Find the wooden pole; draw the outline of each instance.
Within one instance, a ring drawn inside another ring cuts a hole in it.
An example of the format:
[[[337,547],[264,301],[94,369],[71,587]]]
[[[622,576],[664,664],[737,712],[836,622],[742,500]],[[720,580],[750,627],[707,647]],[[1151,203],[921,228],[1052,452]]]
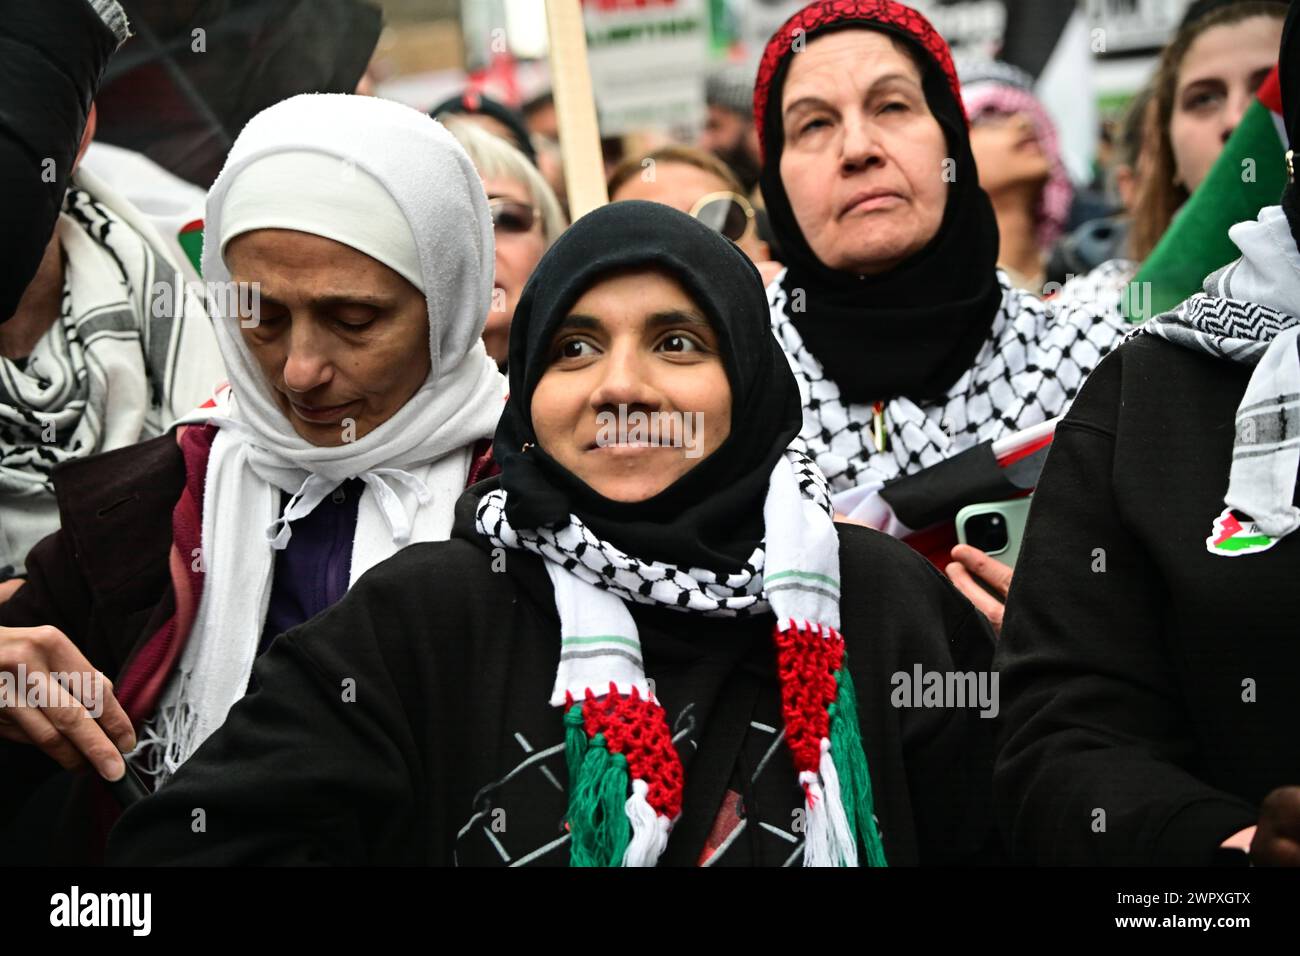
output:
[[[608,202],[603,162],[590,72],[588,63],[585,31],[580,0],[546,0],[550,63],[554,98],[570,216],[574,220]]]

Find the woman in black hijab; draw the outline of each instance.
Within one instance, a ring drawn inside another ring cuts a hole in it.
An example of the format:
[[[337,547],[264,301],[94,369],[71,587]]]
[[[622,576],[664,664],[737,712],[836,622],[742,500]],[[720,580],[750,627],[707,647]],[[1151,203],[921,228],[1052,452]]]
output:
[[[921,675],[971,670],[975,686],[988,691],[989,632],[982,618],[918,556],[886,535],[832,523],[825,481],[812,463],[787,447],[799,427],[798,391],[767,325],[760,278],[746,256],[707,226],[663,205],[630,201],[593,211],[570,228],[544,257],[523,295],[511,332],[511,397],[495,442],[503,474],[466,492],[450,543],[413,546],[362,579],[336,608],[281,637],[257,665],[258,687],[164,790],[126,813],[110,849],[118,862],[412,862],[473,864],[678,865],[877,865],[971,861],[986,849],[988,744],[979,708],[996,708],[996,696],[922,703]],[[229,824],[194,839],[178,822],[197,802]],[[339,702],[339,681],[355,689],[353,703]]]
[[[1002,438],[1062,414],[1097,361],[1128,331],[1118,314],[1093,314],[1078,306],[1053,308],[1014,286],[996,266],[998,235],[994,211],[978,183],[965,112],[947,44],[921,14],[893,0],[817,0],[793,16],[767,43],[755,91],[755,114],[764,153],[762,189],[785,269],[767,289],[773,327],[795,370],[804,398],[803,442],[837,493],[917,472],[982,442]],[[992,602],[963,571],[954,578],[981,607]]]

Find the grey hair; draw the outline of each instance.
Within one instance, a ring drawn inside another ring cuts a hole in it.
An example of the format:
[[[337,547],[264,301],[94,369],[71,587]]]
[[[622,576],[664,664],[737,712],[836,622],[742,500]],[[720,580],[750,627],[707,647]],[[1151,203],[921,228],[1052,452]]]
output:
[[[482,179],[506,179],[523,186],[541,215],[544,241],[547,249],[569,225],[554,192],[536,167],[517,148],[483,129],[473,122],[457,116],[444,116],[438,120],[451,132],[466,151]]]

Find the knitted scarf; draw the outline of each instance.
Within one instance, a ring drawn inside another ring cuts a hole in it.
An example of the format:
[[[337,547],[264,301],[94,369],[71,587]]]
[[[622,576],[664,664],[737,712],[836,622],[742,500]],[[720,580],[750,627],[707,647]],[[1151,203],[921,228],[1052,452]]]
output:
[[[1300,255],[1281,207],[1273,206],[1261,210],[1256,221],[1237,224],[1228,231],[1243,257],[1207,276],[1203,292],[1191,297],[1173,311],[1150,320],[1134,334],[1153,334],[1175,344],[1254,368],[1236,413],[1234,445],[1223,512],[1206,544],[1211,554],[1230,555],[1247,546],[1253,551],[1265,550],[1300,527],[1300,511],[1294,504],[1300,460],[1300,270]]]
[[[561,628],[560,663],[549,703],[563,709],[570,785],[568,817],[572,866],[655,866],[682,808],[684,775],[663,710],[646,679],[637,628],[625,602],[653,605],[720,618],[772,613],[786,736],[805,797],[807,866],[858,866],[860,840],[868,865],[885,866],[883,847],[873,813],[871,782],[860,737],[853,686],[840,633],[838,543],[825,479],[808,458],[791,450],[772,469],[763,510],[765,537],[745,563],[728,574],[638,558],[597,537],[576,514],[556,528],[516,529],[507,520],[507,491],[498,488],[480,500],[476,526],[495,546],[527,550],[542,557],[553,584]]]

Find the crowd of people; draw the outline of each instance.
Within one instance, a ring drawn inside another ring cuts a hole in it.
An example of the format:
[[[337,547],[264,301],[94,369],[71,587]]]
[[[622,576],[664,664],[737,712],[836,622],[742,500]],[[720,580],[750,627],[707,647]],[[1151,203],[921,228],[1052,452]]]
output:
[[[0,858],[10,863],[860,866],[974,864],[1300,864],[1300,764],[1284,730],[1300,713],[1300,661],[1290,645],[1300,465],[1300,210],[1294,184],[1222,229],[1234,245],[1230,262],[1203,242],[1182,245],[1204,288],[1140,325],[1122,305],[1157,245],[1178,243],[1179,211],[1210,178],[1262,88],[1280,88],[1279,145],[1252,160],[1291,170],[1287,143],[1300,134],[1300,12],[1267,0],[1195,2],[1123,122],[1114,184],[1123,208],[1105,209],[1067,174],[1051,119],[1023,71],[1000,61],[955,64],[947,42],[919,12],[895,0],[812,0],[769,38],[755,77],[732,65],[710,77],[701,139],[608,158],[609,203],[569,223],[551,98],[515,110],[474,89],[423,112],[360,92],[304,92],[268,106],[242,128],[205,200],[200,294],[147,216],[77,161],[94,136],[94,88],[129,26],[117,0],[50,0],[50,14],[0,26],[25,35],[33,83],[54,72],[73,82],[3,94],[0,157],[15,219],[0,300],[0,822]],[[860,503],[1024,439],[1053,434],[1015,566],[956,538],[906,539]]]

